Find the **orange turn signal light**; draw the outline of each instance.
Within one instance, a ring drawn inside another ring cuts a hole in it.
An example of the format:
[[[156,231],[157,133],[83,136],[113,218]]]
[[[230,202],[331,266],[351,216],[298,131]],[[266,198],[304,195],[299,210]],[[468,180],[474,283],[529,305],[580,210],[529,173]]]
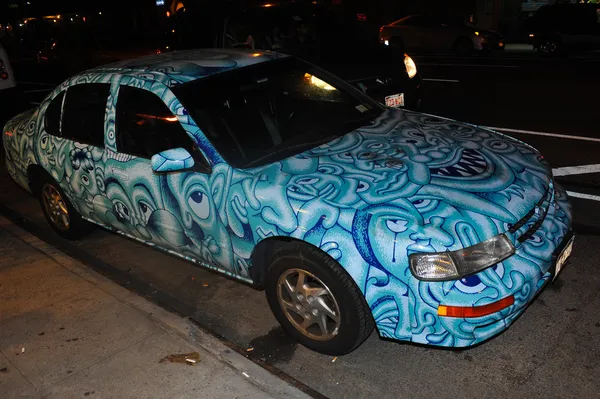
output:
[[[440,305],[438,308],[438,316],[463,318],[482,317],[497,312],[514,304],[514,296],[511,295],[496,302],[481,306],[465,307]]]

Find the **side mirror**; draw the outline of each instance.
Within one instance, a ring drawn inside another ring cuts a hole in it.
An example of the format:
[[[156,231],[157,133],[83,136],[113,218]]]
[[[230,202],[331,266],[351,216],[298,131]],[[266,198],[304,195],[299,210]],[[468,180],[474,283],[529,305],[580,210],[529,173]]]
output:
[[[175,149],[167,150],[155,155],[151,157],[151,166],[153,171],[160,173],[180,171],[192,168],[194,166],[195,162],[191,154],[183,148],[177,148]]]

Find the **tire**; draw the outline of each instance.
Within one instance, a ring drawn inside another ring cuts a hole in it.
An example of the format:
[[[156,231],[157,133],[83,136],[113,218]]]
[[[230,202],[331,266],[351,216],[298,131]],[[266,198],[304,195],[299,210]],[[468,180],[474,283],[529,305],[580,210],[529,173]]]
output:
[[[542,56],[549,57],[554,57],[558,56],[562,54],[562,44],[559,39],[553,38],[545,38],[541,40],[538,45],[537,48],[538,53]]]
[[[457,39],[453,46],[453,49],[457,56],[466,56],[470,55],[473,51],[474,48],[473,43],[469,38],[463,37],[458,39]]]
[[[374,327],[374,321],[370,310],[362,294],[348,273],[333,259],[318,249],[307,244],[299,243],[290,243],[271,255],[268,261],[265,288],[267,299],[273,313],[284,329],[302,345],[316,352],[333,356],[346,354],[357,348],[370,334]],[[297,284],[302,273],[305,277],[305,283],[299,289]],[[301,325],[308,315],[309,322],[305,325]],[[290,289],[286,289],[285,282],[289,282]]]
[[[92,231],[93,225],[82,219],[81,215],[75,210],[68,198],[55,180],[47,174],[43,174],[39,179],[38,189],[36,190],[41,207],[45,217],[51,228],[58,234],[64,238],[71,240],[81,239]]]

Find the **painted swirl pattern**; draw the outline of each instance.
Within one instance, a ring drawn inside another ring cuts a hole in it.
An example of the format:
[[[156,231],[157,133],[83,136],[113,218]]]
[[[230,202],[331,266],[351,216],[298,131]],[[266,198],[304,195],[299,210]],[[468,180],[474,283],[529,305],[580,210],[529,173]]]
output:
[[[57,88],[37,110],[19,115],[4,128],[14,135],[4,137],[8,171],[18,184],[29,190],[27,171],[32,164],[42,167],[58,182],[83,217],[97,224],[249,282],[253,249],[262,240],[285,236],[304,241],[329,254],[350,274],[366,298],[381,336],[390,338],[440,346],[461,347],[481,342],[508,327],[550,277],[552,257],[571,229],[571,209],[564,191],[553,182],[549,168],[537,151],[523,143],[503,135],[458,122],[409,111],[387,110],[373,123],[296,156],[258,168],[242,170],[228,166],[169,89],[178,84],[254,62],[268,62],[269,55],[251,59],[229,52],[214,52],[201,58],[193,53],[157,57],[89,72],[70,79]],[[196,172],[153,173],[149,160],[118,152],[115,137],[116,105],[120,86],[134,86],[158,94],[197,144],[213,170],[209,175]],[[68,87],[93,82],[111,83],[105,118],[105,148],[97,148],[50,135],[44,128],[44,114],[51,100]],[[518,248],[516,254],[491,268],[457,281],[431,282],[417,280],[407,267],[410,253],[454,251],[480,242],[505,232]],[[438,305],[475,306],[492,303],[511,294],[515,296],[515,304],[489,316],[468,319],[437,316]],[[536,207],[542,209],[519,229],[511,234],[510,228]],[[542,216],[543,220],[527,240],[517,240]]]

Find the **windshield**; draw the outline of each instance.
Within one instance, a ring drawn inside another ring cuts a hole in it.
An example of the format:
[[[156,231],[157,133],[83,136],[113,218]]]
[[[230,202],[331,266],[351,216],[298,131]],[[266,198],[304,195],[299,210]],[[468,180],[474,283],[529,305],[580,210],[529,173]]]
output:
[[[212,143],[223,158],[233,167],[244,168],[258,166],[277,161],[308,150],[367,124],[381,113],[383,108],[361,92],[320,69],[293,57],[287,57],[208,77],[172,89],[194,121]]]

